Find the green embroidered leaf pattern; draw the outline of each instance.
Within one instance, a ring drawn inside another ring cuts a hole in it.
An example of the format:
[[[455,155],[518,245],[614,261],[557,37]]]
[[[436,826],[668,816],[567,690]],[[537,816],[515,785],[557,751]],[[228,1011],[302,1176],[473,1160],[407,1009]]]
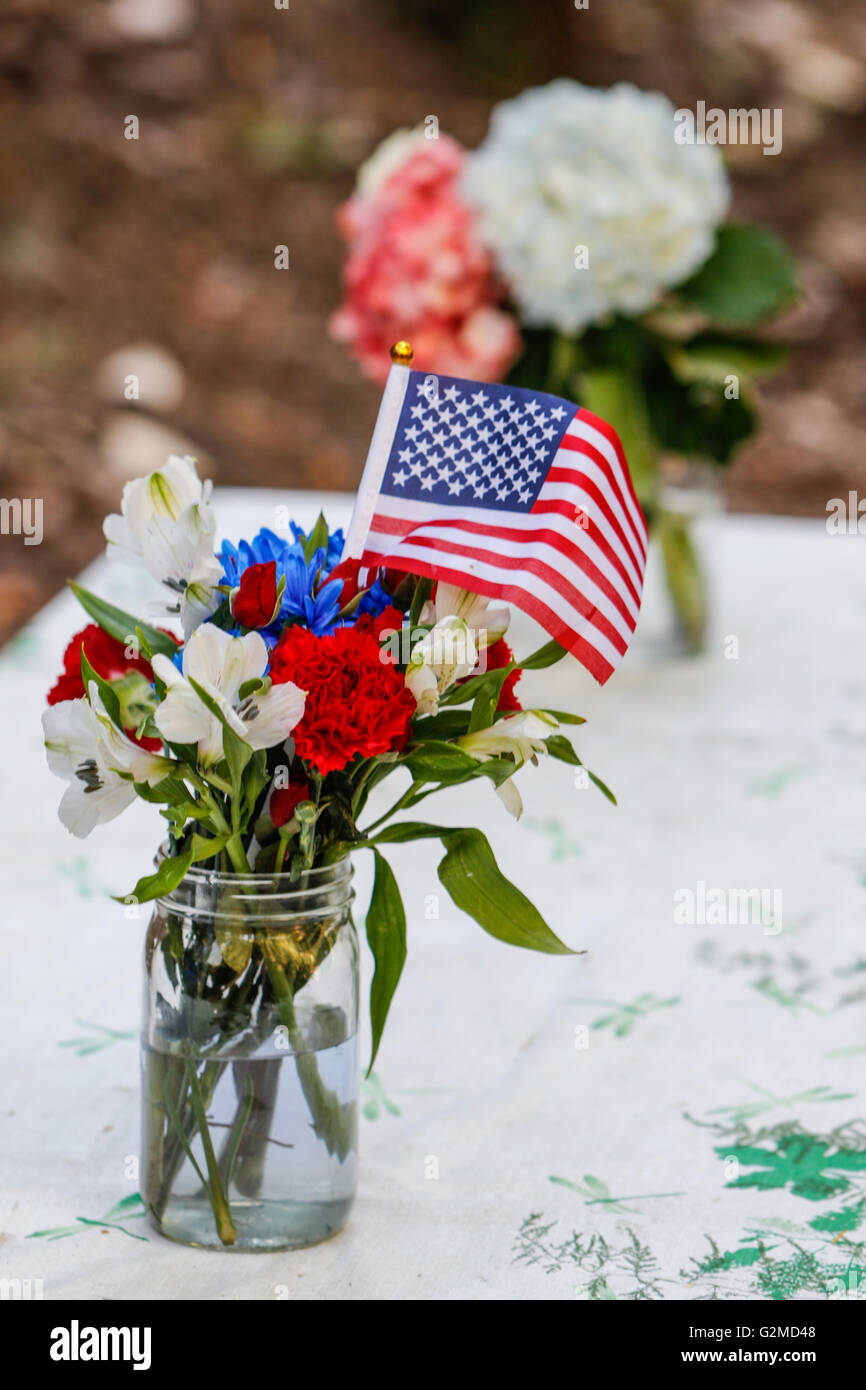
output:
[[[813,1201],[818,1201],[848,1190],[851,1184],[845,1174],[852,1172],[866,1172],[866,1153],[849,1150],[830,1151],[828,1142],[807,1134],[790,1134],[778,1139],[775,1150],[746,1145],[716,1148],[716,1153],[725,1160],[735,1159],[740,1165],[758,1168],[757,1172],[741,1175],[725,1185],[734,1188],[754,1187],[767,1190],[789,1186],[792,1193]]]

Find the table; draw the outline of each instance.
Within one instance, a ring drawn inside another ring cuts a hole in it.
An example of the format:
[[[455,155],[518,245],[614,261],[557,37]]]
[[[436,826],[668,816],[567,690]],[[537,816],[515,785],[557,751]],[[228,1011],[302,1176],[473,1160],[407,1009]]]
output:
[[[654,558],[637,642],[604,690],[571,661],[524,680],[523,694],[588,716],[575,738],[581,755],[618,793],[616,809],[557,762],[521,771],[524,820],[512,823],[487,784],[441,795],[435,820],[483,826],[506,872],[532,896],[557,932],[586,955],[546,958],[497,944],[441,896],[438,921],[425,915],[425,900],[437,891],[435,843],[395,847],[391,859],[405,892],[410,952],[373,1077],[363,1088],[360,1192],[346,1232],[310,1251],[247,1257],[177,1248],[149,1230],[136,1195],[138,1128],[137,1020],[143,921],[129,921],[109,894],[127,891],[148,865],[160,828],[153,808],[141,804],[79,843],[55,819],[61,784],[46,771],[37,719],[69,635],[84,624],[70,595],[59,595],[1,655],[3,847],[7,865],[2,1015],[6,1038],[0,1278],[26,1281],[16,1291],[52,1299],[562,1299],[851,1298],[866,1290],[866,1126],[863,1122],[866,863],[866,673],[863,660],[866,586],[860,538],[829,535],[821,521],[731,517],[708,520],[703,537],[716,588],[713,629],[703,658],[678,658],[662,651],[667,618]],[[325,503],[331,523],[347,521],[350,498],[226,489],[215,498],[226,535],[250,534],[285,505],[306,524]],[[145,575],[98,560],[81,581],[126,608],[154,595]],[[751,921],[741,890],[765,889],[763,918]],[[357,856],[360,924],[371,867]],[[525,654],[538,637],[518,618],[515,645]]]

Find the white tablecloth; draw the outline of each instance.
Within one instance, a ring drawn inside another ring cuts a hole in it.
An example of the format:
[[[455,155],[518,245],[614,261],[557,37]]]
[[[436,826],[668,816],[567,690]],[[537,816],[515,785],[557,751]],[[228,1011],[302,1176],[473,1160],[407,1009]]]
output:
[[[863,660],[866,583],[861,539],[829,536],[820,522],[734,517],[709,522],[704,536],[716,586],[713,633],[704,658],[657,660],[667,615],[653,571],[638,643],[604,690],[571,661],[524,681],[524,693],[589,716],[575,737],[580,754],[618,793],[616,809],[558,762],[520,773],[526,815],[515,825],[487,785],[445,794],[425,808],[437,822],[481,824],[510,876],[533,897],[557,932],[586,956],[547,958],[497,944],[441,897],[439,921],[425,918],[425,897],[438,892],[435,841],[392,851],[409,916],[409,956],[372,1081],[364,1086],[359,1198],[345,1233],[306,1252],[243,1257],[178,1248],[151,1232],[137,1204],[138,1090],[137,1034],[142,922],[130,922],[108,894],[126,891],[148,867],[161,822],[142,804],[80,843],[55,819],[61,785],[45,768],[38,718],[68,636],[84,623],[72,598],[62,594],[1,654],[3,847],[7,871],[2,958],[4,1053],[0,1277],[30,1281],[45,1298],[480,1299],[855,1297],[866,1288],[866,1128],[863,1124],[866,862],[866,673]],[[305,523],[324,500],[332,524],[347,520],[349,499],[234,490],[216,496],[226,535],[250,534],[284,503]],[[712,922],[675,921],[676,893],[765,888],[771,908],[763,924]],[[126,608],[154,596],[141,575],[97,561],[82,581]],[[359,924],[370,882],[370,865],[358,855]],[[514,624],[519,655],[539,640],[522,618]]]

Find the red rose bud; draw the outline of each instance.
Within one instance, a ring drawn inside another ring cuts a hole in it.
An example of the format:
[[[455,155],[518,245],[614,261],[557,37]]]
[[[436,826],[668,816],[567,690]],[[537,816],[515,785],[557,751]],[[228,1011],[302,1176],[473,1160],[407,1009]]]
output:
[[[515,688],[522,674],[521,669],[517,666],[506,678],[502,685],[497,706],[497,710],[520,711],[522,706],[515,692]],[[502,637],[486,650],[486,671],[500,670],[512,660],[512,650]]]
[[[285,788],[275,788],[272,792],[269,807],[269,813],[274,827],[279,828],[288,822],[292,817],[296,808],[301,802],[309,799],[310,793],[309,785],[307,781],[299,783],[291,783]]]
[[[340,607],[344,608],[362,591],[359,582],[360,561],[356,559],[346,559],[333,568],[327,577],[328,584],[334,580],[340,580],[343,586],[340,601]]]
[[[398,607],[405,611],[409,609],[418,580],[415,575],[388,567],[380,570],[380,581],[383,587]]]
[[[279,606],[276,575],[276,561],[251,565],[243,571],[238,587],[232,592],[230,604],[232,615],[239,624],[251,629],[266,627],[274,620]]]

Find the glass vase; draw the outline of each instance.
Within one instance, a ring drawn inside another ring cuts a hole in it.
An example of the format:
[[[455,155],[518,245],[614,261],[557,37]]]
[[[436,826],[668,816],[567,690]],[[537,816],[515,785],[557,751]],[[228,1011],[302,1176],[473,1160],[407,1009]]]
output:
[[[698,654],[705,648],[711,618],[710,597],[705,551],[707,540],[705,523],[721,513],[723,501],[718,467],[693,461],[670,460],[667,474],[662,480],[650,538],[658,546],[668,595],[673,612],[677,644],[686,654]]]
[[[275,1250],[311,1245],[332,1236],[344,1225],[354,1198],[357,1171],[358,1023],[358,940],[351,916],[351,863],[346,858],[293,879],[288,874],[247,876],[194,867],[171,894],[157,901],[146,936],[142,1060],[142,1195],[152,1224],[164,1236],[189,1245],[236,1250]]]

